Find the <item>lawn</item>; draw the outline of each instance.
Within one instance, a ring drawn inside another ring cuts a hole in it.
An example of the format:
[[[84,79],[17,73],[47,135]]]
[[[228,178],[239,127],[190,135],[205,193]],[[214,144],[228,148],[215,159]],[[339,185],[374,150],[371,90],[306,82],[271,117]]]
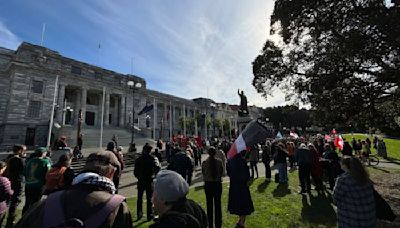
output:
[[[247,227],[336,227],[336,215],[333,207],[331,204],[331,198],[330,194],[323,196],[318,196],[314,191],[311,197],[301,195],[297,193],[299,189],[298,182],[297,171],[289,174],[289,185],[279,185],[275,183],[265,183],[263,178],[256,179],[250,186],[251,193],[254,204],[255,211],[246,221]],[[229,183],[224,183],[223,188],[222,204],[223,208],[223,227],[234,227],[237,220],[237,216],[228,214],[227,206]],[[204,210],[206,210],[206,201],[203,186],[192,188],[188,196],[188,198],[200,203]],[[150,223],[142,221],[133,223],[137,227],[147,227]],[[136,202],[136,198],[132,198],[127,201],[131,209],[135,208]],[[135,212],[131,215],[135,216]]]
[[[247,218],[246,225],[251,228],[284,227],[336,227],[336,213],[332,202],[330,192],[320,196],[313,190],[311,196],[298,194],[299,189],[298,172],[289,173],[289,186],[284,186],[273,183],[265,183],[263,178],[256,179],[251,185],[250,189],[255,208],[255,212]],[[222,204],[223,212],[223,227],[234,227],[237,220],[237,216],[231,215],[227,212],[227,206],[229,183],[224,183],[223,188]],[[206,201],[204,191],[202,187],[191,188],[188,198],[192,199],[200,204],[205,211],[206,209]],[[372,178],[376,177],[380,179],[384,177],[390,178],[393,174],[400,175],[400,170],[392,169],[368,168]],[[135,220],[136,212],[136,198],[129,198],[128,205]],[[151,223],[143,219],[134,223],[134,227],[148,227]],[[385,188],[393,188],[393,186],[385,186]]]
[[[298,194],[299,187],[298,176],[298,171],[293,172],[289,172],[289,186],[284,186],[273,183],[264,183],[263,178],[256,179],[250,186],[251,193],[255,208],[255,212],[249,216],[246,223],[248,227],[252,228],[283,227],[336,227],[336,214],[329,194],[318,196],[313,190],[311,196],[303,195]],[[386,169],[374,167],[368,168],[371,177],[377,185],[381,185],[378,189],[388,201],[397,214],[400,214],[400,192],[396,181],[400,180],[400,169]],[[223,227],[234,227],[237,217],[227,212],[227,202],[229,183],[223,183],[223,190],[222,204],[223,212]],[[206,201],[203,187],[199,187],[191,188],[188,198],[195,200],[206,210]],[[133,220],[136,220],[136,198],[134,197],[126,200],[131,211]],[[133,223],[134,227],[147,227],[153,222],[147,222],[144,218]],[[391,181],[396,175],[397,177],[395,182]],[[17,210],[18,216],[20,218],[20,210]],[[145,201],[143,205],[145,208]]]
[[[384,141],[386,144],[387,149],[388,157],[392,159],[400,159],[400,140],[394,139],[384,138]],[[367,135],[365,134],[345,134],[344,133],[343,138],[346,138],[347,141],[351,142],[351,141],[353,137],[357,140],[359,139],[364,140],[367,138]],[[376,154],[376,150],[373,148],[371,148],[372,152]],[[368,137],[369,137],[371,141],[373,141],[373,137],[369,136]]]

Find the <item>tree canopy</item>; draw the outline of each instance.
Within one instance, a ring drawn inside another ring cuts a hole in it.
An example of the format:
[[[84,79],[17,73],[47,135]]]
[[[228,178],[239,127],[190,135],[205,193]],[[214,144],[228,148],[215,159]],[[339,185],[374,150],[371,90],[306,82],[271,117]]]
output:
[[[400,1],[366,0],[276,0],[273,12],[271,16],[271,34],[277,34],[282,39],[282,43],[275,43],[271,40],[267,40],[260,54],[253,62],[253,85],[259,93],[266,97],[272,93],[274,87],[280,87],[289,95],[293,95],[305,102],[310,103],[320,119],[328,123],[358,124],[391,128],[398,128],[393,118],[400,115],[400,107],[396,102],[400,95]]]

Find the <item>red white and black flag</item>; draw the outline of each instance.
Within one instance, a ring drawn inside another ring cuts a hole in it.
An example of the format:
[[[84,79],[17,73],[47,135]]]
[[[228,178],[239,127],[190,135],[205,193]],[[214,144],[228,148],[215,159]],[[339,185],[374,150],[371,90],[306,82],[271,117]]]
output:
[[[242,151],[247,149],[247,148],[255,145],[259,143],[265,143],[266,139],[269,138],[274,138],[275,136],[272,128],[266,125],[266,122],[262,121],[261,119],[257,119],[250,122],[235,141],[228,152],[228,159],[231,159]]]

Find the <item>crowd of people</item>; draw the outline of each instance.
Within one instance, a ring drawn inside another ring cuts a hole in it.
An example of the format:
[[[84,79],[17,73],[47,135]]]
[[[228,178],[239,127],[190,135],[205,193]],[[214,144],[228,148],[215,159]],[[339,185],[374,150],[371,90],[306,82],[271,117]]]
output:
[[[200,143],[197,139],[187,141],[183,144],[178,142],[165,143],[165,156],[162,156],[163,142],[158,141],[155,149],[149,144],[144,145],[140,156],[135,160],[134,174],[137,179],[137,191],[136,220],[143,219],[143,195],[146,194],[146,218],[155,222],[149,227],[222,227],[222,179],[227,175],[230,180],[227,206],[229,213],[238,216],[236,227],[245,227],[246,217],[255,211],[249,187],[252,179],[259,178],[258,164],[261,160],[265,167],[265,182],[272,182],[272,169],[278,169],[274,181],[282,185],[287,185],[289,180],[288,171],[298,170],[299,194],[311,194],[312,184],[319,195],[329,190],[337,207],[338,227],[374,227],[376,223],[375,191],[366,171],[358,156],[368,156],[371,152],[371,146],[381,149],[383,155],[384,141],[379,139],[360,141],[353,139],[351,143],[344,141],[343,149],[338,150],[332,141],[317,136],[306,138],[297,138],[268,139],[260,144],[253,145],[242,151],[231,159],[226,158],[233,141],[216,139]],[[81,173],[76,173],[70,168],[73,155],[68,153],[61,156],[53,166],[47,155],[47,149],[42,147],[36,149],[29,159],[24,160],[26,149],[25,145],[14,145],[12,154],[4,162],[0,162],[0,227],[5,219],[8,227],[132,227],[132,216],[123,196],[118,195],[119,182],[124,166],[123,157],[115,139],[107,144],[106,150],[90,154]],[[187,197],[196,167],[201,170],[206,200],[206,211],[197,203]],[[20,200],[24,188],[25,194],[25,204],[23,208],[21,220],[15,225],[15,212]],[[166,169],[162,169],[161,162],[164,157],[167,163]],[[202,162],[202,153],[207,153],[208,157]]]

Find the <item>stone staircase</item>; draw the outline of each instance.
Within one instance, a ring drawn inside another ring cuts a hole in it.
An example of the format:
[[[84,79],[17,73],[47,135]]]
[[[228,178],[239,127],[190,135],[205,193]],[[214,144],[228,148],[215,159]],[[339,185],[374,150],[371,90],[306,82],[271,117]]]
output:
[[[84,157],[84,158],[72,161],[71,168],[74,170],[75,174],[81,172],[84,167],[86,161],[86,157]],[[134,162],[136,158],[135,155],[131,154],[125,154],[123,159],[125,164],[125,169],[132,167],[134,167]]]
[[[110,142],[113,136],[116,135],[118,144],[125,147],[128,147],[131,140],[131,132],[129,129],[116,127],[105,127],[103,130],[103,134],[102,147],[106,147],[107,143]],[[100,142],[100,134],[101,136],[100,128],[88,127],[83,127],[82,131],[83,137],[83,147],[86,148],[98,147]],[[76,145],[77,131],[76,127],[70,126],[64,126],[58,130],[57,135],[59,136],[63,135],[67,137],[67,141],[68,145],[72,148]],[[146,140],[146,137],[141,133],[135,132],[135,142],[140,141]]]

